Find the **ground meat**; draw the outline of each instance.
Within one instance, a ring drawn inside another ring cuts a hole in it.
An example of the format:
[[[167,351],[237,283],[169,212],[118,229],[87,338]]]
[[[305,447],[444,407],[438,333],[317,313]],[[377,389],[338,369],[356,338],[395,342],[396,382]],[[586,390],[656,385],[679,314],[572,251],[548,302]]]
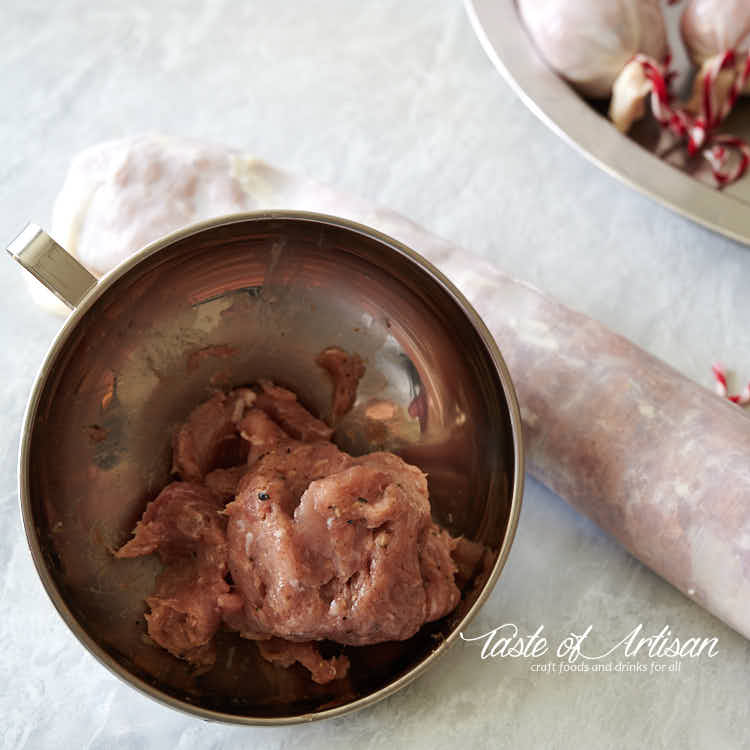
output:
[[[175,655],[205,669],[213,665],[215,658],[212,640],[221,623],[221,609],[218,602],[220,596],[228,593],[231,587],[226,583],[227,565],[226,523],[221,499],[205,486],[187,482],[174,482],[166,486],[156,499],[149,504],[134,531],[134,537],[115,554],[119,557],[134,557],[157,551],[166,567],[157,579],[155,592],[146,600],[151,611],[146,615],[149,637]]]
[[[333,387],[331,411],[331,419],[335,422],[352,408],[356,399],[358,384],[365,372],[365,364],[357,354],[350,355],[345,351],[337,347],[329,347],[322,351],[316,359],[316,363],[329,374]]]
[[[200,482],[209,471],[220,463],[231,464],[233,455],[242,441],[237,440],[236,424],[244,417],[245,408],[251,406],[255,398],[255,393],[248,389],[237,389],[229,394],[217,393],[210,399],[196,407],[190,414],[187,421],[176,431],[173,443],[173,472],[179,474],[182,479]]]
[[[432,521],[425,474],[391,453],[375,453],[354,459],[330,442],[331,429],[304,408],[292,392],[263,380],[257,388],[218,393],[192,411],[175,435],[173,469],[184,481],[171,482],[147,507],[130,540],[115,554],[124,558],[157,552],[166,566],[148,600],[148,634],[159,646],[205,670],[215,661],[213,637],[222,625],[257,643],[261,656],[283,667],[299,661],[319,684],[344,677],[350,664],[345,655],[324,659],[316,646],[322,639],[353,646],[410,638],[425,622],[441,618],[455,607],[460,597],[454,578],[457,570],[451,555],[457,542]]]
[[[206,475],[204,481],[205,486],[209,488],[225,502],[233,500],[236,494],[237,487],[241,479],[247,471],[247,465],[234,466],[229,468],[221,468],[213,470]]]
[[[261,489],[272,484],[281,487],[274,494],[274,500],[281,503],[282,497],[287,498],[285,506],[289,512],[293,512],[304,492],[313,480],[320,479],[341,470],[352,463],[352,458],[347,454],[340,451],[333,443],[327,442],[304,443],[299,441],[289,440],[275,448],[269,450],[249,468],[237,490],[238,497],[243,491],[249,481]]]
[[[452,579],[456,569],[449,555],[454,543],[447,533],[439,531],[431,521],[426,479],[420,471],[392,454],[376,453],[357,460],[331,449],[331,444],[299,446],[308,452],[305,474],[288,481],[283,477],[298,470],[295,452],[273,451],[242,479],[236,500],[227,507],[230,570],[238,590],[244,598],[245,630],[300,641],[327,639],[352,646],[410,638],[425,621],[437,619],[455,607],[461,594]],[[296,493],[302,485],[308,485],[297,503]],[[316,452],[324,447],[329,448],[326,455]],[[274,469],[266,470],[267,460]]]
[[[492,566],[493,559],[487,547],[474,541],[461,537],[455,540],[455,546],[451,556],[457,568],[455,579],[458,585],[462,587],[472,581],[480,571],[488,574]]]
[[[435,523],[431,523],[425,535],[419,558],[421,575],[424,583],[425,597],[425,621],[432,621],[441,617],[455,607],[458,602],[460,595],[454,582],[457,569],[451,555],[456,543],[452,537]]]
[[[331,428],[323,422],[312,415],[298,402],[295,393],[262,379],[260,383],[260,391],[257,395],[256,405],[264,411],[292,437],[296,439],[308,442],[318,440],[330,440],[332,433]]]
[[[320,684],[325,684],[333,680],[345,677],[350,665],[349,660],[344,654],[328,659],[323,658],[313,643],[295,643],[277,638],[273,638],[265,641],[258,641],[257,645],[263,658],[282,667],[288,667],[297,662],[310,671],[313,681]]]
[[[266,412],[258,408],[252,408],[246,414],[239,425],[240,435],[250,445],[247,462],[251,466],[263,455],[273,448],[289,441],[290,437]]]
[[[146,601],[151,611],[145,615],[149,635],[154,641],[174,655],[184,659],[201,668],[211,667],[215,661],[213,638],[221,623],[221,611],[218,605],[219,596],[229,593],[230,587],[224,579],[227,570],[207,563],[203,560],[192,560],[187,558],[168,565],[157,579],[155,592]]]
[[[134,537],[116,552],[116,556],[123,558],[140,556],[157,551],[165,563],[188,554],[192,557],[218,555],[218,560],[226,564],[225,537],[226,522],[221,512],[223,507],[220,497],[202,485],[190,482],[173,482],[166,486],[154,500],[148,504],[143,515],[133,531]]]

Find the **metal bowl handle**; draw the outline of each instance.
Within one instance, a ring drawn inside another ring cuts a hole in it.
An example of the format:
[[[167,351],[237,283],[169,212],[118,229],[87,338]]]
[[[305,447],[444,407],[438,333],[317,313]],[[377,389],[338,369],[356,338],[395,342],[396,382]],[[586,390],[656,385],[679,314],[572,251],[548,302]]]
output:
[[[29,223],[7,248],[8,253],[70,308],[74,309],[97,282],[96,278],[70,254],[37,225]]]

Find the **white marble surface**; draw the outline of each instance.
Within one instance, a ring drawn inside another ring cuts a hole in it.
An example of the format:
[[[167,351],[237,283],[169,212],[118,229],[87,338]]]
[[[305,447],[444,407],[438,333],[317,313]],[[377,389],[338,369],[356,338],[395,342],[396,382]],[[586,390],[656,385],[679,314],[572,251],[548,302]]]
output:
[[[385,1],[364,6],[344,0],[288,4],[252,1],[90,3],[32,0],[4,5],[0,33],[0,145],[0,237],[8,241],[29,218],[45,224],[71,154],[99,140],[153,130],[226,143],[398,210],[429,229],[488,257],[506,269],[613,327],[698,381],[710,385],[709,364],[718,357],[750,379],[750,250],[692,225],[601,174],[535,120],[502,82],[478,46],[460,3],[448,0]],[[164,708],[118,682],[65,629],[39,584],[23,536],[15,486],[17,444],[24,401],[59,320],[31,306],[17,268],[5,257],[0,260],[0,347],[5,368],[0,400],[0,522],[4,531],[0,545],[0,734],[5,748],[108,747],[418,748],[489,747],[748,747],[750,644],[635,562],[597,529],[532,480],[528,483],[519,531],[507,568],[474,626],[475,634],[509,620],[528,632],[543,624],[552,641],[593,624],[597,645],[612,645],[641,621],[651,633],[668,623],[679,636],[718,636],[720,653],[714,659],[684,660],[679,674],[537,674],[523,658],[480,661],[476,645],[459,644],[432,671],[396,696],[366,711],[333,721],[275,730],[211,725]]]

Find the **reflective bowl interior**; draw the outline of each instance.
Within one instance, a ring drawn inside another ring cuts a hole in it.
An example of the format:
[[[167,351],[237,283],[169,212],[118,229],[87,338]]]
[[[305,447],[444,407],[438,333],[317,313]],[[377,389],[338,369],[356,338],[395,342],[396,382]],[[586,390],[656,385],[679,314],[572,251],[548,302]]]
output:
[[[492,352],[452,291],[401,247],[367,231],[312,218],[271,216],[238,220],[196,230],[149,247],[130,268],[105,279],[93,304],[85,305],[50,356],[28,415],[25,510],[31,545],[45,585],[74,632],[122,677],[173,705],[223,719],[243,721],[306,718],[378,693],[414,670],[447,640],[481,593],[503,544],[512,536],[515,444],[507,393]],[[279,669],[261,661],[253,644],[227,632],[219,634],[217,667],[200,676],[145,637],[144,605],[160,566],[152,557],[116,561],[111,552],[125,541],[145,506],[169,479],[172,432],[195,405],[215,391],[270,378],[298,393],[301,401],[320,417],[328,415],[333,386],[315,362],[316,354],[330,345],[361,355],[367,366],[353,410],[336,424],[335,442],[355,455],[372,450],[393,450],[428,473],[433,514],[446,528],[486,546],[486,562],[464,586],[461,604],[450,616],[426,626],[409,641],[348,650],[352,665],[349,678],[322,687],[311,682],[302,668]]]

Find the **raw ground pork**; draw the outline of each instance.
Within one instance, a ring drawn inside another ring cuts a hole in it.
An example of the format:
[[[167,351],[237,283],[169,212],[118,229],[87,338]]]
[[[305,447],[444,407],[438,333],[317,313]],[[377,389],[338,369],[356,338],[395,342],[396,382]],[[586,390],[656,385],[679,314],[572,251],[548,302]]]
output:
[[[324,659],[315,644],[323,639],[353,646],[408,639],[425,623],[443,617],[456,606],[461,595],[454,579],[458,568],[451,555],[458,542],[432,521],[425,474],[391,453],[374,453],[354,459],[331,443],[331,428],[302,407],[292,392],[264,380],[256,387],[218,393],[194,409],[174,436],[173,471],[182,480],[169,483],[147,507],[130,540],[115,554],[124,558],[157,552],[165,566],[149,599],[148,633],[156,643],[205,671],[215,662],[213,637],[222,625],[256,642],[262,657],[285,668],[296,662],[308,669],[314,681],[322,684],[346,675],[350,662],[345,655]]]

